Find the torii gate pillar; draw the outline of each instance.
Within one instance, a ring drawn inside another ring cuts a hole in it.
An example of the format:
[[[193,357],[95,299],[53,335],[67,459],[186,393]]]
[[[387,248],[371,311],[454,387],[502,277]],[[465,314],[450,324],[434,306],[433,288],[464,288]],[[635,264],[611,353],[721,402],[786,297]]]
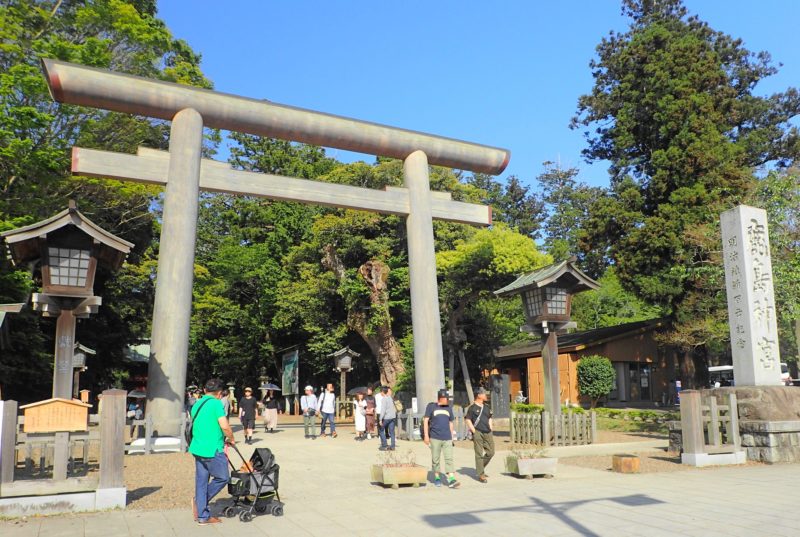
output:
[[[178,111],[172,120],[169,150],[170,157],[164,203],[151,337],[151,352],[148,370],[148,415],[152,416],[158,435],[178,436],[181,421],[175,419],[183,413],[188,357],[197,221],[198,213],[203,121],[199,113],[191,108]]]
[[[404,161],[404,184],[409,192],[410,212],[406,220],[409,267],[409,277],[415,364],[415,376],[418,401],[426,403],[435,401],[437,390],[445,387],[444,380],[444,366],[440,322],[434,239],[429,184],[428,159],[423,151],[414,151]]]

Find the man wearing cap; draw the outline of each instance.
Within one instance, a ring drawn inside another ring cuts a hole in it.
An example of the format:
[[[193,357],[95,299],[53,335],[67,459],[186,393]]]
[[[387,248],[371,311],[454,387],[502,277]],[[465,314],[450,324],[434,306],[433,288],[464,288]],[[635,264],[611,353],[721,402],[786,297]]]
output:
[[[488,476],[485,473],[485,468],[488,464],[494,455],[494,447],[492,413],[490,408],[485,404],[488,398],[487,392],[484,387],[479,387],[476,393],[474,403],[467,409],[466,416],[466,423],[473,436],[476,466],[476,471],[479,481],[486,484]]]
[[[317,414],[317,398],[313,391],[313,386],[307,385],[304,389],[304,394],[301,398],[300,403],[303,419],[305,438],[316,439],[316,423],[315,418]]]
[[[455,478],[455,474],[453,454],[454,420],[454,415],[449,403],[447,390],[438,390],[437,401],[427,405],[423,420],[423,442],[430,447],[432,452],[432,464],[434,476],[434,483],[438,488],[442,485],[440,474],[440,458],[443,453],[445,461],[445,469],[449,488],[457,488],[461,485]]]
[[[252,388],[246,387],[244,391],[244,397],[241,398],[239,402],[239,415],[241,423],[245,432],[245,443],[249,445],[253,441],[252,437],[255,426],[256,412],[258,401],[255,397],[252,396]]]

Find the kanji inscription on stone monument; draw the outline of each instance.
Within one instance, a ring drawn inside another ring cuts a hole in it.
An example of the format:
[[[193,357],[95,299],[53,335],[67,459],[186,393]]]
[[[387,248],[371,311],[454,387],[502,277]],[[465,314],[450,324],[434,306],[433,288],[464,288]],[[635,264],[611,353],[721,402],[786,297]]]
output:
[[[781,383],[780,360],[766,211],[758,208],[741,205],[721,214],[721,221],[725,275],[735,384],[740,386],[755,385],[776,385]]]

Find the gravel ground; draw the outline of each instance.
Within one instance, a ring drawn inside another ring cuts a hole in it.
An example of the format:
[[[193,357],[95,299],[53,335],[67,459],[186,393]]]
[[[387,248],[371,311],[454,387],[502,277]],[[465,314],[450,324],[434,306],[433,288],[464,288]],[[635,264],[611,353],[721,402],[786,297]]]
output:
[[[126,455],[125,460],[125,480],[128,491],[128,509],[155,510],[189,507],[194,490],[194,459],[189,453],[169,453],[168,454],[134,455]]]

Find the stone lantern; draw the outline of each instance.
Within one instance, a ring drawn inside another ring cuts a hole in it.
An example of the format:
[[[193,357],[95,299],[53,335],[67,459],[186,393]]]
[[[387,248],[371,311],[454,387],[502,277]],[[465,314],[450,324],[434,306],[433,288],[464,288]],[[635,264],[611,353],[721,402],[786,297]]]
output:
[[[94,295],[93,285],[98,264],[113,269],[119,268],[133,245],[100,228],[78,211],[74,201],[70,201],[67,209],[50,218],[31,225],[0,234],[6,240],[12,261],[16,264],[39,264],[41,268],[42,290],[32,296],[33,307],[47,317],[57,317],[53,390],[53,398],[72,398],[73,366],[76,319],[86,317],[96,312],[102,301],[100,297]]]
[[[344,403],[346,396],[346,373],[353,369],[353,359],[357,358],[361,355],[353,351],[348,346],[328,355],[334,359],[335,367],[336,371],[340,372],[340,401]]]
[[[559,379],[557,334],[577,325],[570,320],[572,296],[579,292],[599,288],[599,284],[581,271],[575,265],[576,259],[573,257],[562,262],[553,264],[523,275],[510,284],[496,291],[495,295],[501,297],[521,295],[526,323],[521,329],[542,336],[544,340],[542,349],[545,391],[545,410],[554,414],[560,413],[561,409],[560,384]]]

